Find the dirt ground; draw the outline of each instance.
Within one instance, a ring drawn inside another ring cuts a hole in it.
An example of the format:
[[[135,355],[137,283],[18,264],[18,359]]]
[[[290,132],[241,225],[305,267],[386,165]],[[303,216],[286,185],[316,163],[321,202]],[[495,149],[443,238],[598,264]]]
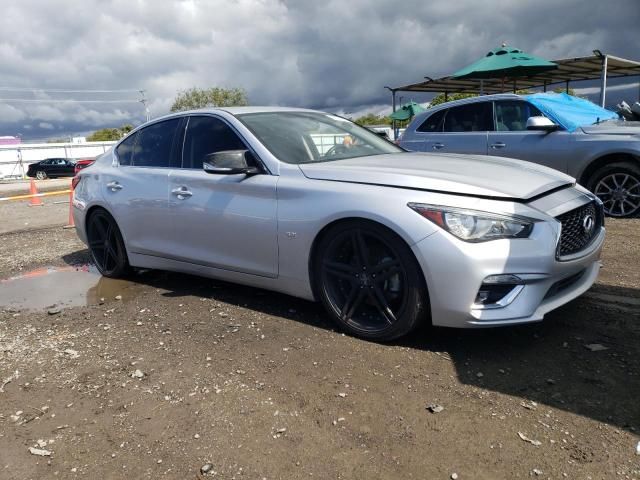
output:
[[[640,479],[640,455],[636,455],[640,429],[640,220],[609,220],[603,270],[596,286],[584,296],[547,316],[543,323],[522,327],[476,331],[423,328],[408,339],[390,345],[364,342],[335,332],[319,305],[265,291],[184,275],[148,271],[137,274],[130,282],[110,283],[85,270],[68,267],[87,263],[87,252],[71,230],[63,230],[65,205],[45,207],[63,216],[58,226],[35,229],[32,224],[0,235],[0,278],[8,278],[46,266],[61,267],[31,276],[77,275],[86,292],[87,306],[65,306],[66,293],[78,285],[55,280],[47,288],[59,290],[62,308],[33,310],[0,304],[0,479],[84,478],[355,479],[511,479],[515,478]],[[40,299],[43,286],[21,279],[0,283],[0,298],[14,281],[25,281],[26,298]],[[426,409],[432,403],[445,408],[435,414]],[[212,468],[203,475],[201,468],[209,463]]]

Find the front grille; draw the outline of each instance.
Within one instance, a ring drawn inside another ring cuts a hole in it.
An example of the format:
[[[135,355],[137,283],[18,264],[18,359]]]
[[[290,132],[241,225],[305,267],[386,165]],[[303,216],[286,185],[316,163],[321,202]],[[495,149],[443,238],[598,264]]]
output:
[[[602,208],[593,201],[592,202],[570,211],[556,217],[562,223],[561,236],[556,253],[559,258],[576,253],[587,247],[599,232],[603,222],[603,215]],[[591,228],[589,228],[591,222]]]

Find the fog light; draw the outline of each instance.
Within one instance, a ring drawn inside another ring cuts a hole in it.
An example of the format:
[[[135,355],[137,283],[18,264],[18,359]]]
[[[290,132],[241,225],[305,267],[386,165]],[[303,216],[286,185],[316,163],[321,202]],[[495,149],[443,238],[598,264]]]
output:
[[[501,274],[499,275],[491,275],[485,278],[476,296],[473,307],[477,309],[502,308],[512,303],[524,287],[523,283],[521,278],[515,275],[509,274]]]
[[[516,285],[504,285],[482,285],[477,295],[475,302],[476,305],[484,305],[497,304],[513,290],[516,288]]]

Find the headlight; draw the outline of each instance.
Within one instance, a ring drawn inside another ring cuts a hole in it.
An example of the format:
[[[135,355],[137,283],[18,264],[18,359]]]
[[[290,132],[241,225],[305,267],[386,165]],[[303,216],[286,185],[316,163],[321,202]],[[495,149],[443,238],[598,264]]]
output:
[[[416,203],[408,203],[409,207],[459,239],[470,242],[481,242],[505,238],[528,238],[533,228],[535,220],[523,217],[497,214],[486,212],[449,207]]]

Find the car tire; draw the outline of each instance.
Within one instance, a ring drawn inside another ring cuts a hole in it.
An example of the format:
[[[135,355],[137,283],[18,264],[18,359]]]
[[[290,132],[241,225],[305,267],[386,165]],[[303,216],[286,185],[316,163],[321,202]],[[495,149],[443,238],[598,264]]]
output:
[[[92,212],[87,220],[87,240],[92,260],[98,270],[103,276],[111,278],[121,278],[127,276],[131,270],[128,259],[124,242],[120,231],[114,218],[105,210],[98,209]]]
[[[315,250],[313,266],[315,287],[320,300],[335,323],[343,330],[354,336],[373,341],[389,341],[405,335],[415,329],[424,318],[429,305],[427,289],[422,272],[411,250],[399,236],[387,228],[377,223],[364,220],[341,222],[329,228],[322,236]]]
[[[40,180],[44,180],[48,178],[47,173],[44,171],[40,171],[37,171],[35,175],[36,179]]]
[[[607,165],[597,170],[591,177],[586,187],[595,194],[603,201],[605,214],[611,217],[616,217],[623,218],[636,216],[640,211],[640,166],[627,162],[620,162]]]

